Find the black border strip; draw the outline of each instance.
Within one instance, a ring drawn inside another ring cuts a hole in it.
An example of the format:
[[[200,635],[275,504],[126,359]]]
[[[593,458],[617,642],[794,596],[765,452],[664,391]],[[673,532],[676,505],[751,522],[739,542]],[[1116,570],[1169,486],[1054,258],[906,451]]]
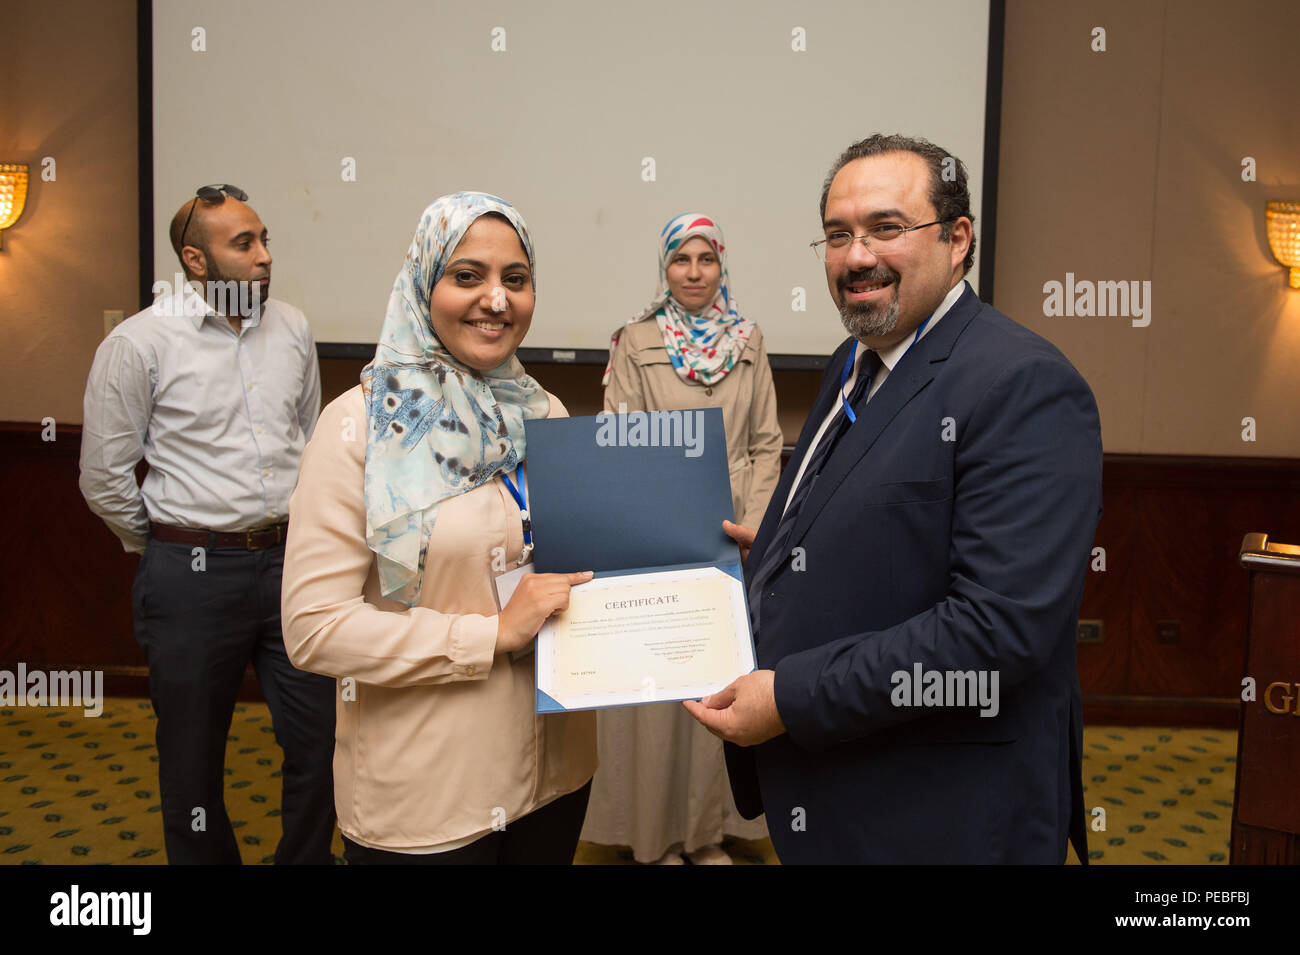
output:
[[[152,70],[152,0],[137,0],[137,75],[139,224],[140,252],[139,278],[140,310],[148,307],[152,300],[154,244],[153,221],[153,121],[152,98],[153,81]]]
[[[980,248],[977,252],[980,265],[978,298],[991,305],[994,293],[996,234],[996,215],[998,196],[1000,140],[1005,32],[1005,0],[990,0],[986,81],[982,199]]]

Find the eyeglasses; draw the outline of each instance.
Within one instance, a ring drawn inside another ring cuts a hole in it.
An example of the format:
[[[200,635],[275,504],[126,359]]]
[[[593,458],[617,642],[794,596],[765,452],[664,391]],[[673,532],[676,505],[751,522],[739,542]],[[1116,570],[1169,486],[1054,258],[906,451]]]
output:
[[[864,235],[856,236],[849,232],[839,231],[830,233],[823,239],[812,242],[810,246],[820,261],[845,256],[848,250],[855,241],[862,240],[865,247],[876,256],[899,253],[905,249],[905,244],[900,243],[889,249],[890,244],[905,238],[908,233],[934,225],[956,221],[952,219],[943,219],[909,227],[905,227],[895,223],[883,223],[869,228]]]
[[[197,202],[201,199],[208,203],[217,204],[223,203],[227,196],[242,201],[247,201],[248,196],[241,188],[228,184],[200,186],[196,191],[196,196],[192,204],[181,233],[179,245],[184,248],[186,234]]]

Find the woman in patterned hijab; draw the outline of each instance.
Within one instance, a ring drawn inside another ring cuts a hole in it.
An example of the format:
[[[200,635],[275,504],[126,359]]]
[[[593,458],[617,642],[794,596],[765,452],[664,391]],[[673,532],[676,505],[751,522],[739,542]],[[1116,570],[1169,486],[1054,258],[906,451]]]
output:
[[[627,323],[633,324],[653,316],[663,338],[664,345],[675,372],[686,383],[710,386],[720,381],[733,368],[754,328],[740,313],[731,292],[722,232],[711,218],[696,213],[685,213],[670,220],[660,233],[659,290],[648,306]],[[718,283],[712,295],[688,296],[695,288],[670,280],[670,268],[679,258],[683,247],[697,237],[708,243],[720,270]],[[611,337],[610,358],[602,384],[608,386],[615,354],[622,332],[621,328]]]
[[[673,219],[662,229],[658,246],[659,292],[647,307],[614,335],[605,380],[604,409],[609,412],[720,408],[723,415],[735,521],[746,526],[758,527],[779,478],[782,433],[777,416],[775,390],[760,328],[739,312],[728,272],[726,244],[714,218],[689,212]],[[720,742],[677,706],[645,706],[599,712],[600,769],[595,776],[583,838],[592,842],[631,846],[637,861],[682,864],[684,855],[694,864],[728,864],[732,859],[720,846],[725,835],[754,839],[767,835],[763,821],[744,820],[735,809],[726,779]]]
[[[459,193],[440,198],[426,209],[392,291],[374,359],[360,376],[367,406],[365,489],[368,546],[376,553],[384,595],[413,605],[421,584],[425,547],[441,501],[481,486],[499,472],[512,472],[525,457],[524,419],[547,417],[550,402],[541,386],[526,373],[510,347],[503,364],[482,372],[469,367],[437,338],[429,301],[463,235],[482,214],[503,216],[515,230],[528,259],[527,279],[535,293],[535,261],[527,228],[513,206],[484,193]],[[522,339],[527,325],[506,328]],[[496,353],[504,353],[512,335],[507,335]]]
[[[550,614],[567,606],[570,586],[591,579],[591,573],[524,575],[504,601],[499,577],[527,562],[531,539],[526,510],[525,420],[566,414],[561,404],[526,373],[514,353],[530,327],[534,308],[534,255],[527,227],[512,205],[481,192],[444,196],[426,208],[390,296],[375,356],[356,386],[325,407],[308,444],[293,497],[282,587],[284,642],[294,666],[340,680],[334,765],[338,823],[349,863],[431,864],[525,862],[567,864],[574,856],[595,765],[595,719],[590,713],[536,716],[533,659],[520,653]]]

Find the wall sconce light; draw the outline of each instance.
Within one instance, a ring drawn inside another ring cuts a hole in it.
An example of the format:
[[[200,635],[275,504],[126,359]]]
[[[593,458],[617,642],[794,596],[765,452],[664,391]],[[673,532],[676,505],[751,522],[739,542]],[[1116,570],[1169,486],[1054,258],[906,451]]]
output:
[[[24,164],[0,163],[0,249],[3,249],[3,231],[13,225],[22,214],[25,204],[28,180],[28,166]]]
[[[1292,289],[1300,289],[1300,202],[1284,201],[1268,201],[1266,209],[1267,233],[1270,247],[1277,261],[1290,269],[1289,284]]]

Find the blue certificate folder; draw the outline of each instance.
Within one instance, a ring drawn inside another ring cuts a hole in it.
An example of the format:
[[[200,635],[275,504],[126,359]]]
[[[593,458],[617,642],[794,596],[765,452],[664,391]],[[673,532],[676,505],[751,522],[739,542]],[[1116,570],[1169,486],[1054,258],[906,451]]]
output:
[[[722,410],[713,408],[670,412],[636,412],[583,417],[535,419],[525,421],[528,509],[532,524],[535,571],[542,574],[594,570],[597,577],[714,566],[743,582],[738,546],[721,528],[722,520],[734,520]],[[539,689],[536,712],[565,712],[565,708]]]

